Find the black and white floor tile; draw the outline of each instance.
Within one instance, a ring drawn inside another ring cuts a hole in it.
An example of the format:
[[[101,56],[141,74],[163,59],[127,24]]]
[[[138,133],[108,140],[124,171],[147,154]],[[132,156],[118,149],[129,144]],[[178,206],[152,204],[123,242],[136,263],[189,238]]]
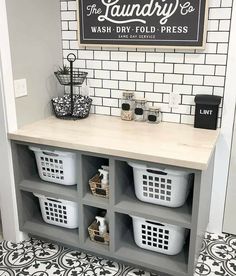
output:
[[[154,274],[137,269],[125,266],[116,262],[111,261],[78,251],[76,251],[51,243],[31,238],[32,239],[17,244],[5,241],[0,243],[0,276],[75,276],[156,276]],[[236,237],[229,235],[224,235],[220,236],[207,233],[202,245],[202,248],[194,276],[203,276],[207,275],[212,276],[216,275],[221,276],[227,276],[236,275]]]

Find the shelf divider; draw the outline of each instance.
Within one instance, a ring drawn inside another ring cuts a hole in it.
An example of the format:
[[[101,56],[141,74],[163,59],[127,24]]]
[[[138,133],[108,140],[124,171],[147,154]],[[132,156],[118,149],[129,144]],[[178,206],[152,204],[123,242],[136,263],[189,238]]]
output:
[[[45,195],[49,197],[53,197],[71,201],[78,202],[77,189],[76,185],[70,186],[47,182],[42,180],[36,175],[31,177],[27,179],[23,179],[19,184],[20,190]]]

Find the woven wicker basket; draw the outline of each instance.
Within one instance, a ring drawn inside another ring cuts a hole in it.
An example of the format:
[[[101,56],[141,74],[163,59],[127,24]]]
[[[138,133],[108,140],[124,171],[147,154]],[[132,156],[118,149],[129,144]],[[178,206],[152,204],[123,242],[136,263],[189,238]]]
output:
[[[110,240],[109,236],[109,232],[103,235],[100,235],[99,232],[98,228],[98,224],[95,220],[88,228],[89,235],[91,240],[98,243],[109,245],[109,240]]]
[[[109,198],[109,185],[107,185],[105,189],[103,188],[101,188],[101,181],[99,177],[99,174],[96,174],[94,177],[89,180],[89,183],[91,191],[93,195],[105,198]]]

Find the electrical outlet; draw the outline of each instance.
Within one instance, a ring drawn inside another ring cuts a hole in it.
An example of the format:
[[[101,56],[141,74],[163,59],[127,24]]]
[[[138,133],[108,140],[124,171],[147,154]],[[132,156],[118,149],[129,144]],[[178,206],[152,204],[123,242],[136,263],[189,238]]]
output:
[[[178,107],[180,103],[180,94],[175,92],[171,92],[169,95],[169,107],[171,108],[178,109]]]
[[[25,96],[27,96],[27,84],[26,79],[17,79],[19,80],[14,80],[14,84],[15,96],[17,98]]]

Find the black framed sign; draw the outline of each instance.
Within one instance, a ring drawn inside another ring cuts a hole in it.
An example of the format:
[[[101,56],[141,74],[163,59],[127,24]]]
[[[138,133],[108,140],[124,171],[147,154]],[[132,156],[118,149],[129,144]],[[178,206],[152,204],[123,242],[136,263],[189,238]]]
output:
[[[205,43],[205,29],[207,13],[207,0],[78,0],[79,8],[79,36],[80,44],[91,45],[100,44],[98,45],[131,46],[173,47],[203,48]]]

